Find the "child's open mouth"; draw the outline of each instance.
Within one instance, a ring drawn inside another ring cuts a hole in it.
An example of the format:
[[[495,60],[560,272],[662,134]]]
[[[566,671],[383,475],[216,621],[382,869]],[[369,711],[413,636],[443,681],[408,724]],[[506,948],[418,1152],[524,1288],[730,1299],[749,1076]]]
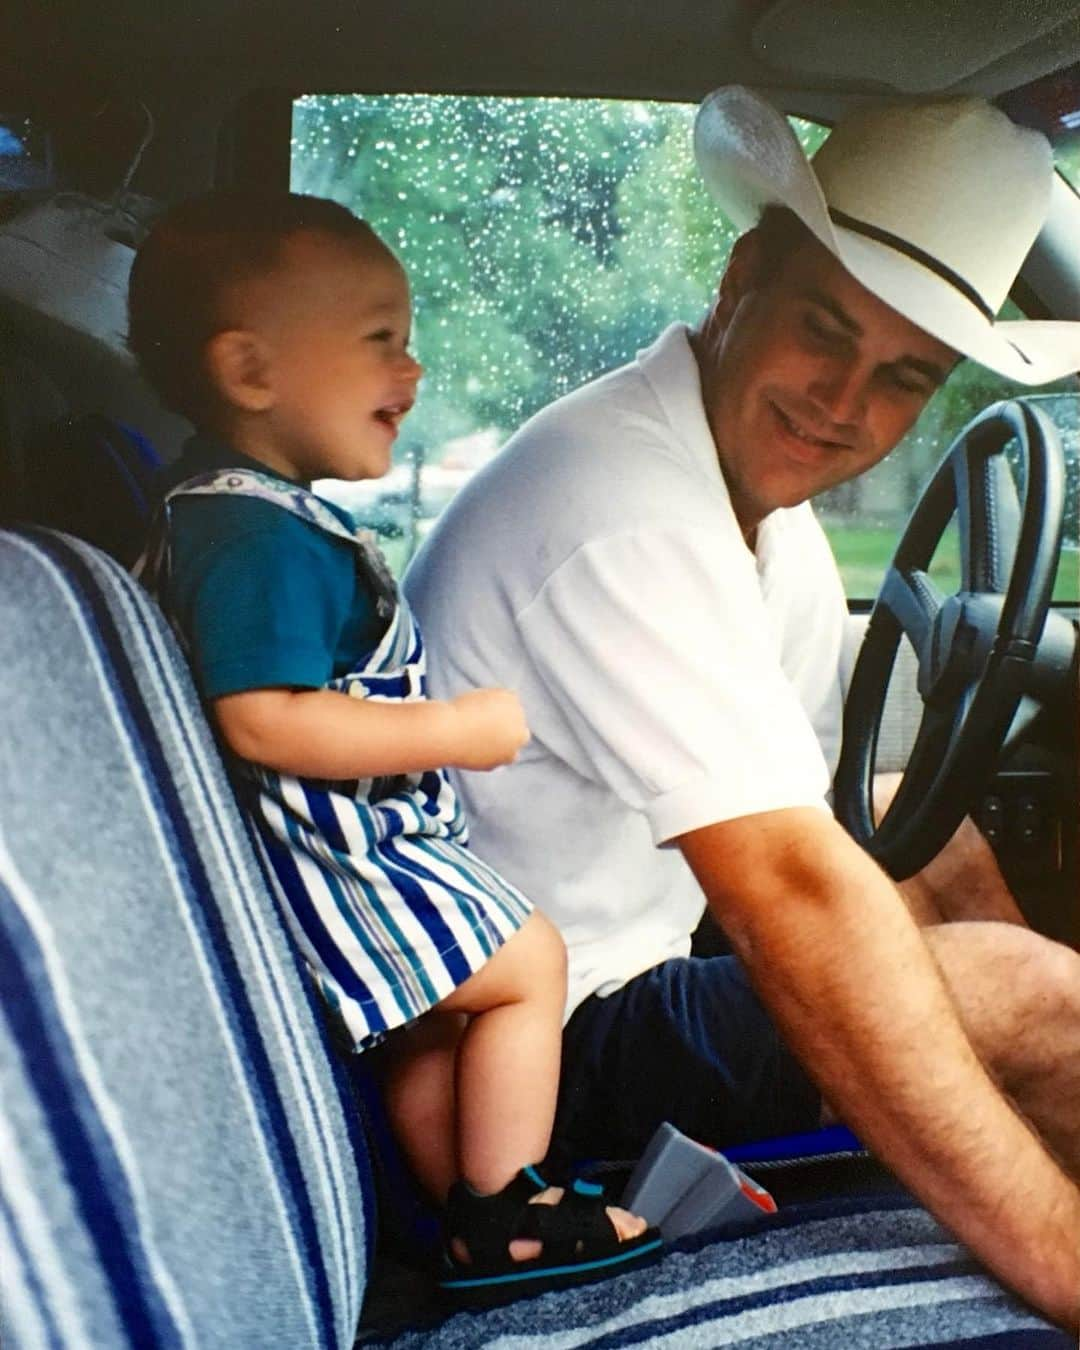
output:
[[[374,414],[375,419],[396,432],[398,425],[411,408],[411,402],[403,402],[397,404],[387,405],[376,410]]]

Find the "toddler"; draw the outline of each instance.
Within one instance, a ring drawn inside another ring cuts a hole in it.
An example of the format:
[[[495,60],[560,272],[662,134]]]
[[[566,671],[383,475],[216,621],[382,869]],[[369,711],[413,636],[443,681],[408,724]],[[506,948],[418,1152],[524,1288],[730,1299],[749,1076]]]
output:
[[[557,1091],[566,960],[560,935],[526,899],[467,850],[464,819],[443,768],[488,770],[510,761],[529,738],[522,709],[511,691],[483,688],[444,702],[426,698],[421,635],[370,537],[311,490],[312,479],[376,479],[387,472],[398,427],[414,402],[422,369],[410,353],[411,304],[405,272],[369,227],[337,203],[294,194],[211,193],[170,210],[154,227],[134,262],[129,292],[129,341],[144,373],[166,403],[192,420],[198,431],[166,479],[163,502],[140,572],[178,629],[290,910],[293,928],[319,987],[358,1050],[387,1037],[387,1105],[403,1149],[419,1178],[446,1207],[446,1286],[478,1301],[623,1271],[654,1253],[660,1240],[640,1219],[603,1205],[599,1189],[577,1182],[565,1191],[547,1187],[535,1165],[548,1151]]]

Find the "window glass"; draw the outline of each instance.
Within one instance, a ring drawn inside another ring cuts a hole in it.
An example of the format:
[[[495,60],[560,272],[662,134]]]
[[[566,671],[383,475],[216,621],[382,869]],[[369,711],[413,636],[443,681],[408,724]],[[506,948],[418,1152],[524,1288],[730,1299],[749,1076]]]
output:
[[[1054,144],[1054,157],[1057,168],[1074,189],[1080,190],[1080,131],[1073,130],[1065,137]],[[1072,117],[1071,126],[1080,128],[1080,110]]]
[[[401,95],[302,97],[293,105],[292,188],[334,198],[365,216],[399,256],[410,277],[415,305],[415,350],[426,371],[416,406],[401,428],[392,473],[379,483],[330,487],[336,498],[384,531],[387,554],[398,568],[453,493],[529,416],[554,398],[629,359],[675,319],[694,321],[704,312],[737,232],[719,216],[694,170],[691,145],[693,105],[602,100]],[[798,134],[812,148],[825,132],[802,123]]]
[[[426,370],[417,405],[402,426],[390,475],[374,483],[322,485],[322,489],[380,532],[391,564],[399,571],[448,500],[530,415],[556,397],[629,359],[676,319],[694,323],[705,310],[737,233],[707,195],[694,168],[691,145],[694,105],[632,101],[407,95],[303,96],[293,104],[292,189],[334,198],[365,216],[399,256],[410,277],[415,304],[415,349]],[[821,498],[817,506],[852,597],[872,597],[916,493],[952,436],[984,403],[1012,392],[987,372],[961,366],[901,447],[874,472]],[[825,139],[826,128],[792,119],[808,154]],[[1076,596],[1076,551],[1059,584],[1059,593]]]
[[[1006,379],[965,361],[931,401],[917,424],[891,455],[867,473],[816,498],[815,508],[837,557],[849,598],[871,598],[876,592],[884,570],[917,496],[958,432],[989,403],[1019,394],[1036,399],[1058,428],[1064,452],[1066,475],[1066,502],[1063,547],[1053,594],[1055,600],[1075,602],[1080,594],[1080,555],[1077,538],[1080,521],[1080,402],[1072,379],[1038,389],[1016,389]],[[954,522],[944,534],[931,570],[942,591],[955,591],[959,582],[959,547]],[[1020,317],[1010,303],[1005,312]]]

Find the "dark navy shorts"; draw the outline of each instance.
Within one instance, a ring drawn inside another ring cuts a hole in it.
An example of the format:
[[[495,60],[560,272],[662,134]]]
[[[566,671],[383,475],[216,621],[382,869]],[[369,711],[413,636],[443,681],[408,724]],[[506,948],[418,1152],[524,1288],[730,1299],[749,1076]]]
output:
[[[665,1119],[699,1142],[722,1148],[753,1140],[816,1129],[821,1115],[821,1094],[781,1040],[735,956],[673,958],[635,978],[606,998],[590,997],[575,1011],[564,1032],[562,1073],[554,1139],[557,1150],[568,1158],[632,1159],[639,1156],[657,1126]]]

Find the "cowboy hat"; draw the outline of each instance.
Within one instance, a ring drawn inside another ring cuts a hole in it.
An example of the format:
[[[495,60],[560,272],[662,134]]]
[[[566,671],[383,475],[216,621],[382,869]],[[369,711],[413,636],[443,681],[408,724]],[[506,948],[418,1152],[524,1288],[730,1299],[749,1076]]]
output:
[[[1080,370],[1080,322],[994,320],[1046,218],[1055,174],[1049,144],[1039,132],[1018,126],[988,102],[969,96],[867,106],[845,116],[809,163],[787,119],[760,95],[736,85],[711,92],[699,109],[694,134],[696,158],[708,189],[736,226],[750,228],[768,203],[787,206],[865,287],[918,326],[978,363],[1023,384],[1040,384]]]

